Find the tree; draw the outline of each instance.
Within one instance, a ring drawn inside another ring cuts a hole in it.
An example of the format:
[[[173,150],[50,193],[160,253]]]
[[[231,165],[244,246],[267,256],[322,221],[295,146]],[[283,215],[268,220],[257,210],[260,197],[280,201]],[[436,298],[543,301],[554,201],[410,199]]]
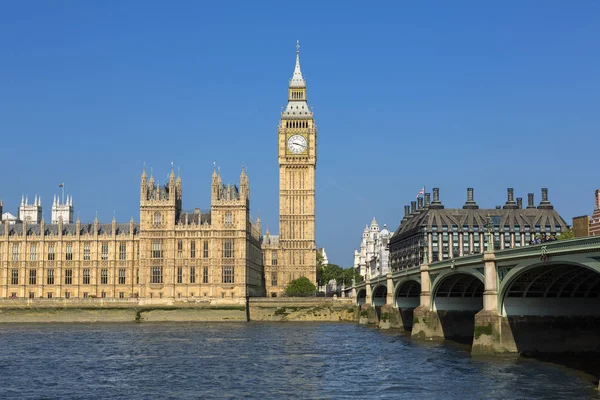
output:
[[[329,264],[323,267],[322,284],[328,284],[331,280],[335,280],[340,284],[343,276],[343,269],[339,265],[333,264]]]
[[[316,292],[316,287],[307,277],[301,277],[290,282],[287,286],[285,290],[285,295],[291,297],[307,297],[314,296]]]
[[[563,232],[559,235],[557,236],[557,240],[560,240],[571,239],[575,237],[573,230],[574,229],[568,229],[568,230]]]
[[[343,272],[343,280],[346,287],[348,287],[352,285],[353,278],[355,283],[359,283],[363,281],[363,277],[360,274],[355,268],[351,267],[350,268],[344,269]]]

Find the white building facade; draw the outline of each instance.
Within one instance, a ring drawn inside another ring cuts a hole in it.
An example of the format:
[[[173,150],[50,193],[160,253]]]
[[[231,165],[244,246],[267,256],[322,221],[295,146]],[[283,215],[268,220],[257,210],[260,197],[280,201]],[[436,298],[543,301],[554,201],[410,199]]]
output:
[[[377,276],[386,275],[389,270],[389,254],[388,245],[391,235],[385,223],[381,231],[375,218],[373,218],[370,226],[365,226],[362,237],[360,249],[354,251],[354,268],[366,279]]]
[[[42,219],[42,205],[41,198],[35,194],[33,203],[30,204],[27,197],[25,196],[22,197],[21,204],[19,208],[19,215],[18,217],[20,221],[25,221],[31,224],[39,224]]]
[[[60,218],[62,218],[63,223],[73,223],[74,210],[72,197],[68,195],[65,201],[61,202],[61,198],[55,195],[52,206],[51,220],[53,224],[57,224]]]

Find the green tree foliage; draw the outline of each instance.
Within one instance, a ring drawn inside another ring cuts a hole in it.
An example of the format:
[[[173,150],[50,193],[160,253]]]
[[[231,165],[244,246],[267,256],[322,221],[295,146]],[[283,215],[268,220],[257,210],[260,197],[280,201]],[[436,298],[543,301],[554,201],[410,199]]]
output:
[[[326,284],[332,280],[335,280],[338,284],[342,284],[347,287],[351,286],[354,278],[356,283],[362,282],[363,279],[357,271],[352,267],[344,269],[338,265],[334,264],[329,264],[321,267],[320,281],[322,285]]]
[[[558,241],[559,240],[571,239],[575,237],[573,230],[574,229],[570,229],[568,230],[563,232],[559,235],[556,237]]]
[[[341,280],[343,273],[343,269],[339,266],[335,264],[329,264],[323,267],[322,284],[327,284],[328,282],[332,280],[336,280],[336,282],[341,282]]]
[[[286,296],[293,297],[307,297],[314,296],[316,292],[317,288],[308,278],[304,277],[299,278],[294,280],[289,283],[285,290]]]

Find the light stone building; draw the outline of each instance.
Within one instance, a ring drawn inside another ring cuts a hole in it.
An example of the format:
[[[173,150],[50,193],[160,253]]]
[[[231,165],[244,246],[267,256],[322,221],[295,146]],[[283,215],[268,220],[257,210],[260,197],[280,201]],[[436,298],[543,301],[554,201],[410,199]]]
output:
[[[391,236],[386,224],[380,232],[379,225],[374,217],[370,226],[366,225],[363,231],[360,250],[354,250],[354,269],[362,276],[366,279],[373,277],[385,275],[389,272],[389,255],[388,244]]]
[[[265,281],[267,294],[274,297],[282,294],[290,281],[304,276],[316,284],[315,206],[315,174],[317,158],[317,129],[312,112],[307,104],[306,85],[300,68],[299,45],[297,45],[295,69],[288,88],[288,104],[282,113],[278,129],[278,158],[280,174],[279,181],[280,196],[279,201],[279,236],[269,235],[263,239],[263,252],[265,263]]]
[[[257,296],[264,294],[262,260],[260,249],[260,224],[250,221],[250,191],[247,174],[242,170],[239,185],[224,185],[217,171],[212,172],[211,211],[203,214],[199,209],[189,212],[182,211],[182,180],[171,171],[168,183],[161,187],[151,175],[148,180],[145,171],[142,175],[140,189],[140,225],[133,222],[100,224],[97,219],[92,223],[66,223],[58,214],[58,222],[46,224],[42,218],[31,222],[27,217],[14,224],[4,221],[0,228],[0,297],[29,298],[86,298],[90,297],[123,298],[228,299],[240,302],[247,294]],[[23,198],[24,212],[35,213]],[[70,198],[66,209],[69,213],[73,203]],[[34,206],[41,207],[41,202],[34,201]]]
[[[59,222],[59,219],[62,219],[63,223],[74,223],[73,215],[74,217],[74,212],[72,196],[67,195],[67,199],[61,202],[61,198],[55,195],[53,201],[51,212],[51,223],[55,224]]]
[[[322,265],[325,266],[329,265],[329,263],[325,248],[320,248],[319,251],[322,257]]]
[[[182,181],[172,168],[167,183],[162,186],[143,171],[140,187],[140,223],[117,223],[115,219],[110,223],[83,223],[78,219],[73,223],[73,204],[70,196],[66,202],[55,200],[52,210],[52,223],[46,224],[42,217],[41,200],[36,196],[32,205],[23,197],[17,222],[7,217],[0,226],[0,297],[33,298],[86,298],[90,297],[121,298],[216,300],[242,301],[246,296],[279,296],[291,280],[304,276],[316,283],[315,207],[316,127],[312,113],[306,101],[306,83],[301,74],[297,45],[296,64],[288,90],[288,105],[282,113],[277,135],[280,178],[279,211],[279,235],[261,235],[260,218],[254,223],[250,217],[250,192],[248,178],[243,168],[238,185],[223,184],[216,167],[212,175],[210,212],[202,212],[197,208],[189,212],[182,210]]]
[[[18,219],[21,221],[26,221],[31,224],[39,224],[42,219],[42,207],[41,198],[36,195],[35,194],[33,203],[29,204],[28,197],[24,195],[22,198],[20,208],[19,206]]]

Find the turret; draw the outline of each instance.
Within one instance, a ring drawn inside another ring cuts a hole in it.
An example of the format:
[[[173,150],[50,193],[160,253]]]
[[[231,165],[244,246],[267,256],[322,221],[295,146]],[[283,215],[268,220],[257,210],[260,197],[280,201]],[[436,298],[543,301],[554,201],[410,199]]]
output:
[[[215,161],[213,164],[213,170],[211,188],[211,202],[214,203],[221,198],[222,185],[220,175],[220,170],[219,173]]]
[[[99,227],[98,216],[96,212],[96,217],[95,217],[93,225],[94,227],[94,236],[97,237],[99,232]]]
[[[33,203],[29,205],[28,196],[22,196],[21,204],[19,208],[19,221],[27,221],[31,224],[37,224],[41,222],[42,216],[42,212],[41,199],[39,199],[35,194]]]
[[[243,199],[249,200],[249,184],[248,177],[246,173],[245,168],[243,165],[242,168],[240,175],[240,197]]]
[[[148,185],[145,162],[144,164],[143,169],[143,171],[141,176],[140,193],[140,199],[147,199],[148,195]]]
[[[150,176],[147,185],[145,181],[145,170],[142,174],[140,193],[140,221],[141,229],[172,229],[180,218],[182,201],[182,187],[180,173],[175,178],[174,166],[171,162],[171,168],[167,178],[167,184],[162,186],[158,180],[155,181],[152,168],[150,168]]]
[[[73,223],[74,212],[72,196],[68,195],[64,201],[63,205],[59,196],[55,195],[54,196],[51,212],[51,223],[57,224],[60,217],[61,219],[62,217],[63,223]],[[41,205],[41,199],[37,198],[40,205]]]
[[[177,192],[180,193],[181,193],[182,185],[182,181],[180,173],[180,169],[178,166],[178,171],[177,175],[176,184]]]

